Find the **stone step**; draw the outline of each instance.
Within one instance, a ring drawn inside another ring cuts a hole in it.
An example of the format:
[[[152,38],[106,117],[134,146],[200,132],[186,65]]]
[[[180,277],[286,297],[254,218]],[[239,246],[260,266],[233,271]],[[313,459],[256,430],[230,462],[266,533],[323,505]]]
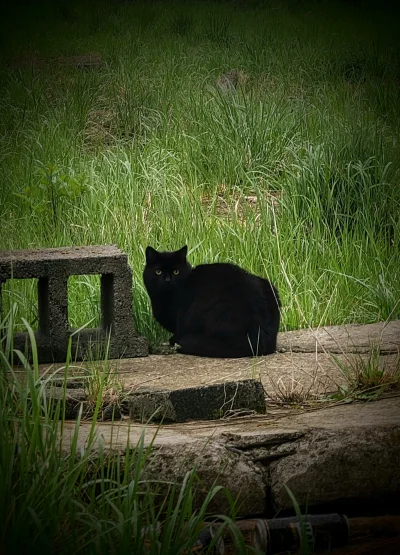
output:
[[[198,420],[213,420],[236,415],[236,416],[254,413],[264,414],[266,409],[265,398],[265,393],[261,382],[252,379],[242,381],[173,390],[155,391],[140,391],[130,396],[127,402],[129,406],[129,414],[132,419],[144,422],[150,421],[179,422]]]
[[[388,512],[396,506],[400,492],[400,396],[371,402],[346,404],[309,412],[276,416],[269,414],[246,418],[228,419],[168,425],[141,425],[129,421],[95,424],[97,439],[92,447],[94,456],[98,449],[102,451],[124,453],[127,446],[134,448],[143,433],[146,445],[153,443],[154,449],[142,478],[168,482],[181,480],[182,476],[195,465],[205,491],[217,480],[219,485],[226,486],[238,501],[239,515],[270,515],[293,508],[284,485],[288,486],[302,508],[307,504],[309,509],[328,505],[335,510],[355,501],[372,510],[376,506],[386,507]],[[85,448],[91,432],[91,422],[80,422],[78,434],[78,451]],[[75,430],[75,422],[65,422],[63,429],[63,448],[67,453]],[[222,495],[216,497],[210,510],[224,514],[229,508],[226,500]]]

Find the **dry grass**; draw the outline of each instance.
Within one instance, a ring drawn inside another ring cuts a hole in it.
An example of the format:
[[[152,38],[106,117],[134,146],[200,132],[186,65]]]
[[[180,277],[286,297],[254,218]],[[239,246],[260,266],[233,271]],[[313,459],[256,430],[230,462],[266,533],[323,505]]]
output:
[[[241,70],[233,69],[222,74],[218,77],[216,81],[216,85],[219,90],[224,93],[236,90],[239,86],[243,86],[247,83],[248,79],[248,75]]]
[[[116,111],[114,108],[109,107],[107,108],[100,108],[91,110],[88,115],[83,134],[84,134],[84,138],[85,146],[89,147],[96,144],[109,145],[115,142],[116,138],[115,136],[118,130],[118,119]]]
[[[380,350],[379,345],[372,345],[370,355],[366,358],[356,354],[351,357],[346,357],[344,362],[338,359],[335,355],[331,355],[333,360],[337,365],[345,378],[346,382],[345,386],[339,386],[338,392],[331,397],[350,401],[354,399],[362,399],[367,400],[376,398],[390,391],[400,390],[400,352],[397,357],[394,364],[389,364],[385,358],[380,356]]]
[[[272,401],[273,404],[277,404],[282,407],[301,408],[308,408],[315,405],[316,401],[322,397],[318,387],[318,371],[314,371],[310,379],[306,384],[293,375],[289,377],[287,376],[273,379],[268,375],[270,386],[268,392],[267,403]]]
[[[211,214],[228,219],[234,219],[242,223],[245,222],[250,215],[257,221],[261,218],[261,213],[259,196],[255,193],[243,194],[228,192],[226,185],[221,185],[217,193],[212,195],[206,194],[202,195],[200,201],[203,207]],[[282,197],[282,192],[266,190],[264,196],[264,201],[276,211],[279,207],[280,201]]]

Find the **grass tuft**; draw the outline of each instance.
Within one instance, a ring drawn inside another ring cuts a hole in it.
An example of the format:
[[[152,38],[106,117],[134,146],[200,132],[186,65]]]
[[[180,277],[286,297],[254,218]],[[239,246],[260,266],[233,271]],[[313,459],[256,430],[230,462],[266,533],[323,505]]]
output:
[[[384,357],[380,357],[380,352],[379,345],[373,345],[370,353],[367,357],[360,355],[353,355],[349,356],[343,361],[331,354],[332,358],[341,371],[346,381],[345,385],[339,386],[339,390],[330,397],[349,402],[353,400],[369,400],[377,398],[388,392],[400,389],[400,353],[393,364],[388,364]]]

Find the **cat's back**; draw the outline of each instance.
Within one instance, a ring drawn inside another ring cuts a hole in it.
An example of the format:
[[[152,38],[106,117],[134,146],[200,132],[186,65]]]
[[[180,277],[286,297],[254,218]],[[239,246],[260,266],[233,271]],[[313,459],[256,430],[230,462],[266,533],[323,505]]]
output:
[[[231,280],[244,282],[251,275],[246,271],[235,264],[227,263],[220,263],[216,263],[202,264],[194,267],[190,276],[191,281],[199,285],[206,282],[220,282],[225,283],[226,281],[231,282]]]
[[[238,306],[243,304],[247,306],[251,305],[257,310],[260,308],[259,303],[263,304],[265,301],[272,309],[280,307],[280,301],[278,292],[271,282],[265,278],[255,275],[232,263],[212,263],[197,265],[192,271],[186,282],[186,290],[187,298],[207,303],[217,300],[231,302],[233,299]]]
[[[208,264],[202,264],[194,267],[188,279],[188,286],[192,291],[213,293],[222,295],[226,295],[230,293],[243,294],[248,291],[254,293],[257,288],[262,286],[263,279],[248,272],[235,264],[227,263],[212,263]]]

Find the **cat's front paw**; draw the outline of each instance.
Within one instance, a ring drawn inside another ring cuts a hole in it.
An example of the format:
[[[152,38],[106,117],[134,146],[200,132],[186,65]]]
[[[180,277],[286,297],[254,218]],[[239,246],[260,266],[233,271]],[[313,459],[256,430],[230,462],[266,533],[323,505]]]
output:
[[[169,339],[169,344],[173,352],[179,352],[181,347],[180,346],[178,343],[176,335],[174,333]]]
[[[180,353],[181,351],[181,345],[180,345],[177,343],[175,343],[172,348],[173,349],[175,353]]]

